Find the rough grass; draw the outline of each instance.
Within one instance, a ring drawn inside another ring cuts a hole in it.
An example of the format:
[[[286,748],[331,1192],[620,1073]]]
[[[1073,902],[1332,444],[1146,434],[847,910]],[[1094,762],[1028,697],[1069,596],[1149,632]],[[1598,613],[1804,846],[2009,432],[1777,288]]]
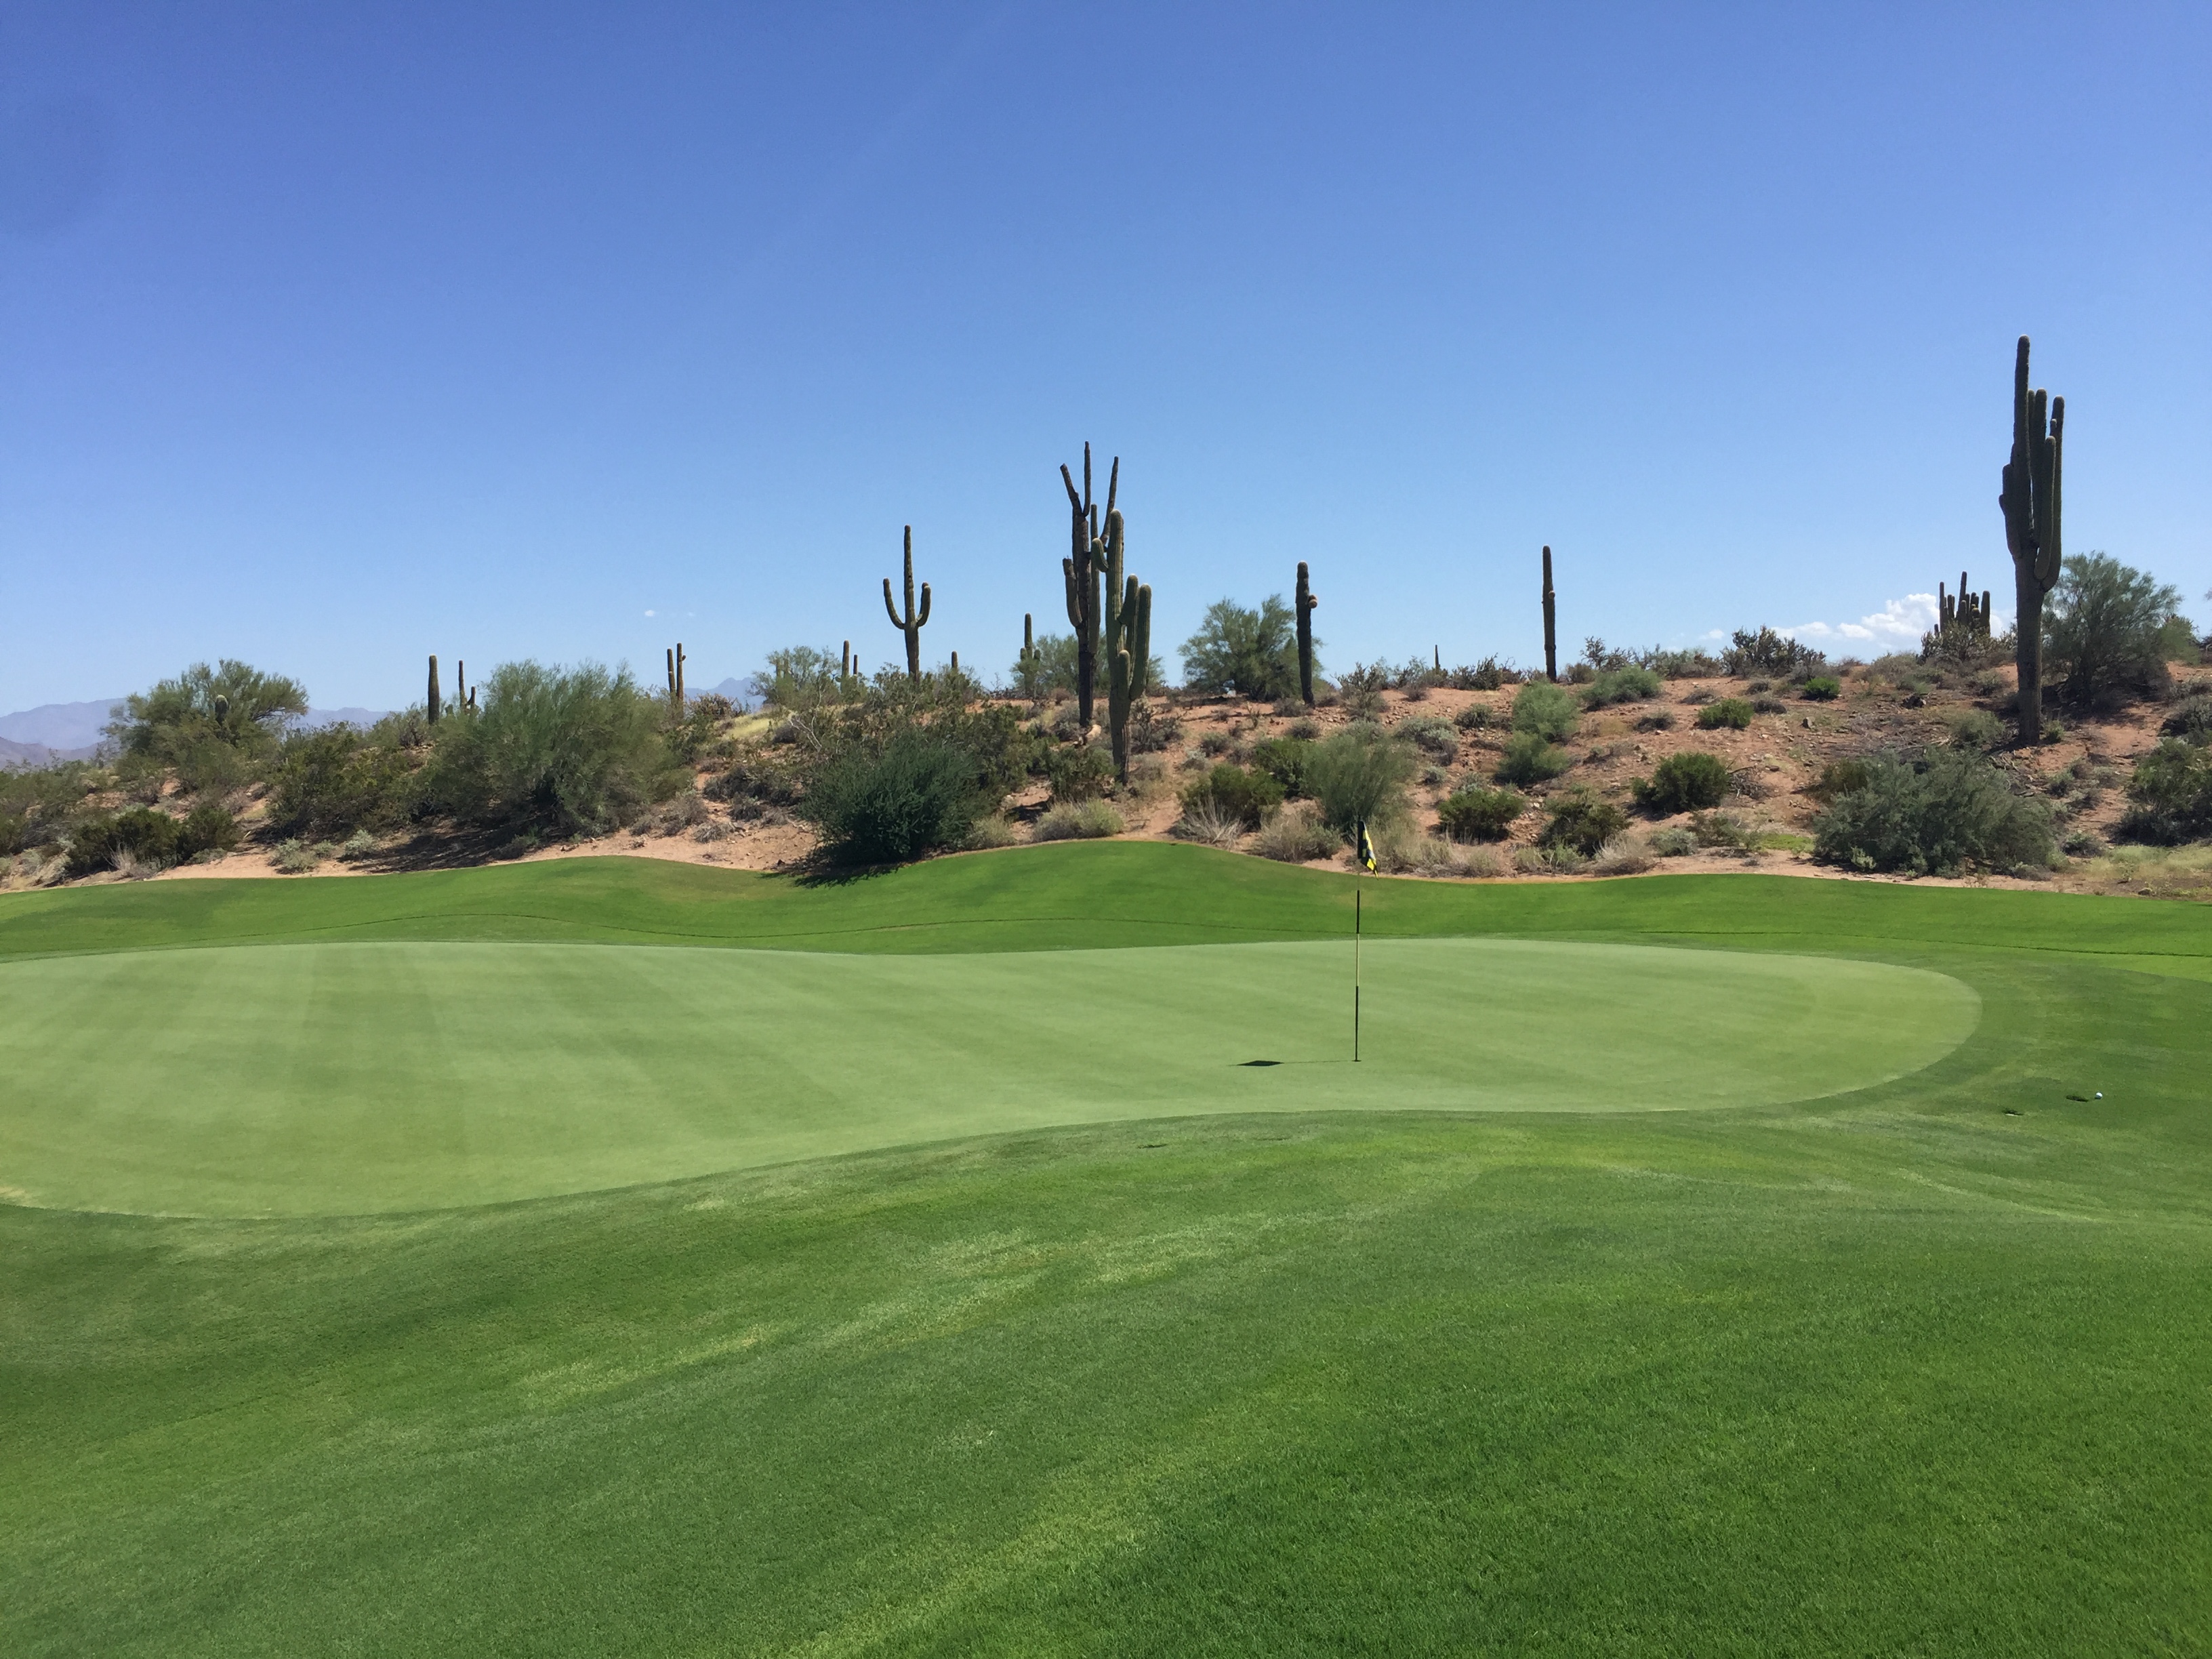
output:
[[[2212,1052],[2212,912],[2180,903],[1747,877],[1457,887],[1362,878],[1370,936],[1690,945],[1697,963],[1775,970],[1809,952],[1936,971],[1973,990],[1980,1023],[1933,1066],[1823,1101],[1671,1113],[1262,1113],[1041,1128],[580,1195],[378,1218],[208,1220],[0,1206],[1,1644],[11,1653],[994,1652],[2188,1653],[2212,1645],[2212,1452],[2202,1383],[2212,1358],[2212,1132],[2201,1088]],[[138,947],[344,939],[655,941],[704,964],[725,945],[933,956],[1267,938],[1336,939],[1353,879],[1189,848],[1092,842],[962,859],[833,886],[613,860],[384,878],[159,884],[0,898],[0,954],[31,976]],[[1622,995],[1577,1006],[1594,1076]],[[1085,1012],[1141,982],[1092,957]],[[1292,1084],[1290,1065],[1222,1071],[1239,1088]],[[1471,1034],[1512,1023],[1480,1002],[1462,1011]]]

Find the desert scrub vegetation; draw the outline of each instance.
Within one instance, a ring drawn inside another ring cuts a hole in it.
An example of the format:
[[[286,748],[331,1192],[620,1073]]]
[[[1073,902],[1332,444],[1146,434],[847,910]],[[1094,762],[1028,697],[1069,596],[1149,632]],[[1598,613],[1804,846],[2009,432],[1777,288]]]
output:
[[[125,700],[123,711],[106,728],[116,750],[115,774],[125,785],[149,780],[157,787],[163,773],[171,771],[189,793],[218,793],[239,787],[257,775],[261,763],[274,751],[285,725],[308,712],[307,693],[300,683],[226,658],[211,668],[204,662]]]
[[[1756,711],[1752,702],[1742,698],[1727,697],[1710,702],[1700,708],[1696,724],[1699,729],[1709,730],[1723,728],[1747,729]]]
[[[1307,767],[1307,787],[1319,807],[1322,822],[1340,835],[1349,836],[1358,820],[1382,826],[1401,818],[1407,811],[1404,791],[1418,764],[1411,748],[1370,723],[1347,726],[1316,747]]]
[[[2052,590],[2044,623],[2044,651],[2063,702],[2081,707],[2096,702],[2165,696],[2172,683],[2166,663],[2176,659],[2194,660],[2197,653],[2192,629],[2179,612],[2179,592],[2102,552],[2065,556],[2059,580]]]
[[[1575,764],[1572,755],[1534,732],[1516,732],[1507,740],[1493,771],[1494,779],[1501,783],[1525,789],[1562,775]]]
[[[1453,722],[1439,715],[1422,714],[1402,719],[1390,728],[1393,737],[1409,743],[1441,762],[1449,762],[1457,753],[1459,737]]]
[[[1318,807],[1311,801],[1292,801],[1274,814],[1253,839],[1250,850],[1259,855],[1286,862],[1304,863],[1329,857],[1343,846],[1343,839],[1321,822]]]
[[[269,812],[271,827],[283,836],[325,836],[346,834],[358,828],[386,830],[406,821],[418,798],[416,760],[396,744],[370,741],[356,727],[341,723],[315,731],[289,733],[280,745],[270,775]]]
[[[1249,761],[1254,768],[1269,775],[1282,787],[1285,799],[1297,799],[1308,795],[1307,772],[1316,744],[1309,738],[1292,735],[1265,738],[1252,746]]]
[[[1256,610],[1243,608],[1226,597],[1208,607],[1197,629],[1180,647],[1186,690],[1200,696],[1233,696],[1270,701],[1296,697],[1299,690],[1299,658],[1292,611],[1279,594],[1267,596]],[[1312,641],[1316,653],[1322,641]]]
[[[1586,708],[1595,709],[1627,702],[1646,701],[1660,695],[1663,685],[1660,676],[1649,668],[1629,665],[1600,671],[1581,691],[1581,701]]]
[[[1547,848],[1566,847],[1588,858],[1628,829],[1627,812],[1584,785],[1559,792],[1546,803],[1547,820],[1538,837],[1538,845]]]
[[[1870,758],[1861,787],[1837,795],[1814,820],[1814,856],[1826,862],[1863,871],[1948,875],[1974,869],[2017,873],[2048,870],[2055,853],[2051,813],[2042,803],[2015,793],[2003,773],[1978,754],[1939,748],[1912,762],[1892,756]]]
[[[147,806],[132,806],[117,813],[96,813],[80,821],[70,832],[65,854],[65,869],[71,877],[82,877],[113,868],[128,873],[148,873],[193,860],[203,853],[228,851],[238,846],[240,836],[231,813],[217,801],[203,801],[182,820]]]
[[[1650,778],[1632,781],[1632,795],[1639,806],[1660,817],[1718,805],[1729,792],[1733,781],[1729,768],[1717,757],[1698,750],[1683,750],[1661,760]]]
[[[1038,733],[1025,729],[1011,705],[975,702],[971,688],[946,675],[930,674],[915,682],[895,669],[882,672],[862,693],[815,724],[812,752],[800,763],[803,792],[794,814],[814,824],[822,836],[822,855],[834,861],[863,865],[894,864],[965,844],[976,820],[992,813],[1040,760]]]
[[[2129,839],[2155,844],[2173,845],[2212,836],[2212,747],[2170,738],[2163,739],[2138,763],[2126,788],[2130,805],[2120,821],[2119,832]]]
[[[1736,629],[1722,659],[1725,672],[1731,677],[1748,678],[1764,676],[1778,679],[1806,678],[1826,665],[1825,654],[1763,624],[1756,632]]]
[[[1842,682],[1832,676],[1819,675],[1807,679],[1800,689],[1800,696],[1807,700],[1821,702],[1832,701],[1841,694]]]
[[[1527,799],[1514,790],[1474,787],[1461,789],[1440,802],[1437,810],[1441,831],[1449,840],[1492,842],[1504,839],[1528,806]]]
[[[1553,743],[1571,736],[1579,726],[1583,708],[1574,695],[1563,687],[1543,681],[1532,681],[1523,685],[1513,700],[1510,725],[1516,735],[1533,735]]]
[[[1266,772],[1250,770],[1224,761],[1182,791],[1181,802],[1186,818],[1210,805],[1215,813],[1235,819],[1243,830],[1257,830],[1265,816],[1285,800],[1283,786]]]
[[[1127,826],[1121,814],[1108,801],[1094,799],[1049,807],[1037,820],[1032,832],[1032,840],[1038,842],[1108,837],[1123,833]]]

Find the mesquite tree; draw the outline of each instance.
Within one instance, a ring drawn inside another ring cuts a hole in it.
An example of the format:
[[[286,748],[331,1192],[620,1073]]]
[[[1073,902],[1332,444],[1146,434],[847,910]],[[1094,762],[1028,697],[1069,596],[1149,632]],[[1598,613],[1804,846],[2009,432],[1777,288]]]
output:
[[[2064,400],[2029,386],[2030,340],[2023,335],[2018,342],[2014,373],[2012,449],[2002,471],[1999,503],[2005,522],[2007,545],[2015,568],[2019,735],[2022,744],[2039,744],[2042,735],[2042,614],[2045,598],[2058,580],[2062,567],[2060,505]]]

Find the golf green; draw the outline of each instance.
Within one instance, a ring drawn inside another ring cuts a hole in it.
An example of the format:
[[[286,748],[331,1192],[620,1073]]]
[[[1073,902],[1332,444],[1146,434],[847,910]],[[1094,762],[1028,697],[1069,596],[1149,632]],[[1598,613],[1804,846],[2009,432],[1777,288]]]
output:
[[[874,956],[592,945],[429,943],[306,944],[97,954],[0,966],[0,1070],[13,1079],[0,1131],[0,1176],[18,1201],[57,1207],[198,1214],[313,1214],[418,1209],[535,1197],[1013,1128],[1198,1114],[1328,1109],[1624,1110],[1771,1105],[1845,1092],[1924,1067],[1965,1040],[1979,1012],[1975,994],[1943,974],[1869,962],[1604,944],[1393,938],[1364,946],[1361,1061],[1352,1063],[1352,947],[1348,940],[981,955]]]

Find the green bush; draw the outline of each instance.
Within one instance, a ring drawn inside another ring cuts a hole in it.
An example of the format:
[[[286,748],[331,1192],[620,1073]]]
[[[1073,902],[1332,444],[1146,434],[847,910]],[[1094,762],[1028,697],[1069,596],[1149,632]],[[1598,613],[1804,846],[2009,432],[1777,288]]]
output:
[[[2130,839],[2171,845],[2212,836],[2212,749],[2167,738],[2139,761],[2126,790],[2132,804],[2120,822],[2119,831]]]
[[[1040,842],[1066,839],[1102,838],[1121,834],[1127,826],[1121,814],[1109,803],[1095,799],[1075,803],[1054,805],[1041,816],[1034,827],[1033,839]]]
[[[1700,843],[1694,831],[1686,826],[1664,826],[1652,833],[1650,842],[1652,852],[1661,857],[1680,857],[1693,853]]]
[[[1717,806],[1733,787],[1730,769],[1719,757],[1700,751],[1684,750],[1662,760],[1650,779],[1633,780],[1631,791],[1638,805],[1658,816],[1669,816],[1684,811]]]
[[[1579,726],[1582,709],[1575,696],[1563,687],[1544,681],[1533,681],[1524,684],[1514,699],[1511,714],[1512,730],[1517,734],[1531,734],[1553,742],[1571,736]]]
[[[1981,708],[1967,708],[1947,711],[1942,718],[1949,733],[1949,740],[1954,746],[1979,752],[1993,748],[2003,736],[2003,728],[1996,716]]]
[[[1765,625],[1755,633],[1737,629],[1722,660],[1729,676],[1747,678],[1761,674],[1784,679],[1826,665],[1825,654]]]
[[[1328,857],[1341,848],[1343,839],[1319,822],[1317,811],[1310,802],[1286,806],[1265,824],[1252,842],[1251,850],[1261,856],[1287,862],[1302,863]]]
[[[179,825],[176,851],[180,861],[189,860],[206,853],[224,853],[235,849],[241,836],[232,813],[217,801],[204,801],[196,805]]]
[[[1700,729],[1711,730],[1723,727],[1743,729],[1748,726],[1755,711],[1752,704],[1744,699],[1730,697],[1712,702],[1700,708],[1696,723]]]
[[[1251,771],[1224,761],[1182,792],[1182,803],[1185,815],[1202,816],[1205,805],[1209,801],[1217,811],[1237,821],[1248,830],[1257,828],[1267,812],[1284,800],[1284,786],[1265,772]]]
[[[415,800],[415,769],[406,755],[398,750],[365,743],[359,730],[342,723],[313,732],[292,733],[283,742],[272,770],[270,805],[270,824],[280,835],[320,837],[346,833],[358,828],[386,829],[405,820]]]
[[[1055,804],[1066,804],[1090,799],[1104,793],[1114,783],[1115,771],[1111,753],[1089,744],[1055,744],[1045,755],[1045,775],[1050,783],[1052,798]]]
[[[1256,611],[1242,608],[1226,598],[1208,607],[1199,628],[1181,647],[1186,689],[1207,696],[1237,696],[1270,700],[1298,695],[1299,669],[1293,613],[1279,594],[1269,596]]]
[[[1573,757],[1568,751],[1553,744],[1536,732],[1520,732],[1509,738],[1492,775],[1499,781],[1523,788],[1560,776],[1574,764]]]
[[[204,662],[125,700],[123,712],[106,728],[118,749],[118,765],[127,776],[173,767],[187,789],[210,790],[231,787],[251,775],[254,762],[273,750],[284,723],[307,712],[307,693],[299,682],[259,671],[235,659],[222,659],[212,669]]]
[[[1409,745],[1395,741],[1373,725],[1358,724],[1344,728],[1317,746],[1308,763],[1307,785],[1312,797],[1319,803],[1322,823],[1340,834],[1349,835],[1358,820],[1380,824],[1402,817],[1406,809],[1403,791],[1417,764]]]
[[[959,743],[919,724],[892,732],[879,745],[853,742],[830,756],[811,777],[799,813],[818,827],[828,855],[842,862],[872,866],[903,862],[929,852],[962,845],[975,822],[997,802],[977,786],[973,758]]]
[[[422,782],[425,804],[461,823],[557,834],[599,833],[634,816],[640,808],[672,795],[687,780],[661,738],[659,700],[641,691],[626,668],[613,674],[595,664],[560,670],[526,661],[500,665],[481,686],[479,710],[454,709],[441,719]]]
[[[1454,723],[1460,730],[1469,732],[1488,728],[1492,723],[1492,712],[1487,705],[1480,703],[1471,703],[1461,710],[1454,718]]]
[[[768,703],[791,714],[807,714],[859,691],[858,678],[843,673],[842,658],[811,647],[803,646],[769,651],[765,667],[751,678],[751,691]]]
[[[1662,708],[1642,714],[1634,723],[1634,729],[1639,732],[1649,732],[1671,730],[1676,723],[1675,717],[1671,711]]]
[[[2212,744],[2212,695],[2197,693],[2183,699],[2168,714],[2160,726],[2161,733],[2198,745]]]
[[[1460,790],[1440,803],[1437,809],[1440,830],[1454,841],[1497,841],[1504,839],[1528,805],[1526,799],[1514,791],[1476,787]]]
[[[2156,695],[2167,684],[2166,629],[2181,601],[2179,591],[2102,553],[2066,556],[2045,617],[2045,652],[2055,672],[2063,669],[2059,690],[2065,700],[2081,705],[2104,695]]]
[[[1267,737],[1254,745],[1250,755],[1251,765],[1274,779],[1282,787],[1287,799],[1299,799],[1307,796],[1306,775],[1315,747],[1313,741],[1293,737]]]
[[[1626,665],[1599,672],[1580,695],[1585,708],[1594,709],[1629,702],[1647,700],[1660,694],[1663,687],[1660,676],[1646,667]]]
[[[1863,870],[1951,875],[1968,867],[2004,871],[2047,866],[2055,851],[2051,817],[2044,804],[2015,794],[2002,772],[1984,757],[1956,750],[1936,750],[1914,764],[1888,757],[1869,759],[1863,787],[1837,796],[1814,821],[1814,855],[1826,862]]]
[[[1437,715],[1425,714],[1405,718],[1391,728],[1393,735],[1403,741],[1408,741],[1441,760],[1450,760],[1457,753],[1458,741],[1456,731],[1449,720]]]
[[[118,813],[94,815],[76,827],[70,837],[64,869],[70,877],[82,877],[115,867],[118,855],[126,854],[142,864],[159,869],[179,861],[183,831],[179,821],[153,808],[135,805]]]
[[[1627,827],[1628,817],[1622,808],[1583,786],[1560,792],[1547,803],[1547,821],[1539,836],[1539,845],[1549,848],[1567,847],[1588,858]]]
[[[1814,676],[1806,681],[1801,690],[1801,694],[1806,700],[1819,701],[1832,701],[1840,695],[1842,685],[1841,681],[1831,676]]]

